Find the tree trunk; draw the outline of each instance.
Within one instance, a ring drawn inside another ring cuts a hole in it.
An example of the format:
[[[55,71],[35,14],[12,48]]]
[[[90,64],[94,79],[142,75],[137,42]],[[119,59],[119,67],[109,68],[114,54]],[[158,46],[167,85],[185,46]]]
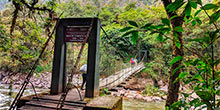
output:
[[[168,107],[172,105],[174,102],[178,101],[178,94],[179,92],[180,82],[178,81],[174,83],[174,82],[181,72],[181,69],[180,69],[176,72],[173,74],[173,72],[176,68],[180,66],[182,61],[179,61],[175,63],[171,66],[169,79],[168,84],[168,93],[166,102],[166,106],[168,106]],[[175,45],[174,38],[173,36],[173,48],[172,53],[173,57],[179,56],[183,56],[182,40],[182,33],[178,33],[178,38],[181,44],[181,48],[179,48]],[[176,25],[172,26],[175,27],[176,27]],[[178,22],[177,20],[176,22]]]
[[[178,96],[180,84],[180,82],[178,81],[174,83],[174,82],[181,72],[180,68],[177,72],[174,73],[176,74],[172,74],[175,69],[181,65],[182,60],[180,61],[179,61],[175,63],[171,66],[169,78],[168,85],[168,93],[166,102],[166,106],[169,107],[175,102],[178,101]],[[179,41],[181,45],[181,46],[179,49],[175,44],[175,37],[173,34],[173,41],[172,54],[173,58],[177,56],[182,56],[184,55],[183,52],[182,34],[182,33],[183,32],[176,32],[177,34],[177,38]],[[182,27],[183,21],[183,17],[176,17],[171,20],[171,24],[173,29],[178,26],[181,27]],[[174,12],[168,12],[168,9],[166,9],[166,12],[168,16],[168,18],[170,18],[174,16],[176,16],[178,15]],[[172,3],[172,1],[170,0],[162,0],[165,8],[166,7],[168,6],[168,5]]]

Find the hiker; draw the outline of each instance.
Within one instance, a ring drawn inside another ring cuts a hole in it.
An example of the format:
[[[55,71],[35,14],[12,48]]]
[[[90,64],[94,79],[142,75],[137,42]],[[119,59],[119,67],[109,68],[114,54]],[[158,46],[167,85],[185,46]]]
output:
[[[82,77],[83,81],[81,86],[81,90],[83,90],[84,84],[86,83],[86,79],[87,73],[86,75],[87,69],[87,64],[85,64],[82,66],[81,67],[79,71],[82,72]]]
[[[131,58],[130,63],[134,65],[135,63],[137,66],[137,59]]]

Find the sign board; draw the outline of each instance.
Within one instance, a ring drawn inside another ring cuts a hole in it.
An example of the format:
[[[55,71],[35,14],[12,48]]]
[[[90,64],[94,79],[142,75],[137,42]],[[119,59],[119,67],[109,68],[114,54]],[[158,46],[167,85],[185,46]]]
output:
[[[89,30],[89,26],[67,26],[65,29],[65,41],[68,42],[83,42],[85,40],[88,30]]]

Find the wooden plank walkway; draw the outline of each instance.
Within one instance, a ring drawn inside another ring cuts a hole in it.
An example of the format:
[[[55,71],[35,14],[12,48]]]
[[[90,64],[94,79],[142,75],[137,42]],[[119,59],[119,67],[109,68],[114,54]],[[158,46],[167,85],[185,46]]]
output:
[[[59,99],[61,95],[62,94],[56,95],[51,95],[47,94],[49,95],[44,95],[39,97],[39,98],[40,99],[34,98],[25,103],[25,106],[23,106],[17,109],[20,110],[56,110],[56,107],[58,103]],[[82,110],[86,103],[82,101],[80,101],[80,98],[76,89],[72,89],[69,93],[67,98],[66,99],[65,104],[63,108],[63,110]],[[84,91],[80,91],[83,97],[84,97]]]
[[[137,65],[131,65],[131,67],[127,68],[117,72],[114,74],[102,80],[100,80],[100,85],[99,83],[100,89],[102,88],[106,88],[110,89],[114,87],[115,87],[123,82],[125,82],[126,79],[132,75],[137,73],[144,69],[145,67],[146,66],[142,63],[141,63]]]
[[[104,79],[100,80],[100,89],[103,88],[107,88],[109,89],[114,87],[120,84],[126,80],[126,79],[132,75],[137,73],[146,67],[145,66],[143,63],[141,63],[137,65],[132,65],[131,67],[124,69]],[[29,101],[26,102],[25,105],[17,109],[20,110],[56,110],[56,107],[60,98],[61,94],[57,95],[49,95],[49,93],[46,95],[39,96],[39,99],[33,98],[29,98]],[[72,89],[66,98],[65,104],[63,108],[63,110],[82,110],[85,106],[86,102],[80,101],[80,98],[76,89]],[[80,90],[82,97],[84,97],[85,91]],[[24,100],[28,100],[26,99],[24,98]]]

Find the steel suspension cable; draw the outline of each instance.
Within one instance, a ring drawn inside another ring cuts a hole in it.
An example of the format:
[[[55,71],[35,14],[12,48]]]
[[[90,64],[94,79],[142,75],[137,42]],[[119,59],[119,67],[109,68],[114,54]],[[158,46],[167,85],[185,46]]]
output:
[[[145,52],[140,62],[144,62],[143,61],[146,55],[146,52]]]
[[[125,58],[121,53],[114,45],[114,44],[111,40],[109,36],[102,26],[100,26],[101,29],[104,33],[106,37],[110,42],[110,45],[114,47],[115,49],[123,59]],[[138,52],[135,56],[135,59],[138,55]],[[143,57],[142,56],[141,63],[143,61]],[[146,52],[144,55],[145,57]]]
[[[110,42],[110,46],[111,44],[115,49],[117,52],[117,54],[118,52],[120,56],[124,59],[125,58],[117,48],[111,40],[110,38],[102,26],[100,26],[101,29],[104,33],[106,37]]]

